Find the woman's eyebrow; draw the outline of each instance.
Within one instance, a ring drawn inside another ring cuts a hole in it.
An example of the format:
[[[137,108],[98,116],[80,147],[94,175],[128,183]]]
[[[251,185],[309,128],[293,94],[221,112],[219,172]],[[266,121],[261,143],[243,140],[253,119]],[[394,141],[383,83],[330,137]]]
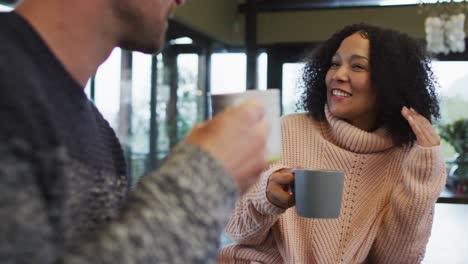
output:
[[[351,59],[363,59],[369,61],[369,60],[370,59],[365,56],[357,55],[353,55],[352,54]]]

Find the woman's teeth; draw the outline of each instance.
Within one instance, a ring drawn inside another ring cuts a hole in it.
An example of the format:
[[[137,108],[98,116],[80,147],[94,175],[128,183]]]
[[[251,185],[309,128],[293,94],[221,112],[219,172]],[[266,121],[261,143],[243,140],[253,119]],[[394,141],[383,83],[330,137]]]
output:
[[[343,91],[335,89],[332,90],[332,95],[344,97],[351,97],[352,95]]]

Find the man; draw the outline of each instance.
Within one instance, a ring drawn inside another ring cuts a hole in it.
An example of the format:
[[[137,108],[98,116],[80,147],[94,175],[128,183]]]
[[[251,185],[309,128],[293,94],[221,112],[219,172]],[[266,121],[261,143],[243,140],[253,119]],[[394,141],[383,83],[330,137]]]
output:
[[[0,14],[0,254],[0,263],[209,263],[215,260],[220,232],[235,199],[236,185],[243,193],[257,178],[258,172],[266,165],[264,152],[268,126],[263,115],[263,109],[256,102],[248,102],[236,108],[230,108],[210,121],[196,126],[183,143],[177,146],[160,170],[144,177],[135,189],[129,191],[124,160],[120,146],[112,130],[83,92],[84,84],[116,46],[154,54],[162,47],[168,19],[174,8],[182,4],[180,0],[24,0],[17,7],[14,12]]]

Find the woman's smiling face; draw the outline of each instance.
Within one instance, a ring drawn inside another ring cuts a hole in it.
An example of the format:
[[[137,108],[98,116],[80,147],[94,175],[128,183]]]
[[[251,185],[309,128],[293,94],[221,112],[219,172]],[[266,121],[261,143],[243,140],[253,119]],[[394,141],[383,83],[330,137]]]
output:
[[[363,130],[370,131],[375,129],[377,113],[376,100],[376,93],[371,84],[370,59],[370,43],[365,33],[360,32],[356,32],[343,40],[335,54],[332,58],[331,65],[327,72],[325,80],[327,88],[327,102],[329,110],[332,115],[345,120],[355,126]]]

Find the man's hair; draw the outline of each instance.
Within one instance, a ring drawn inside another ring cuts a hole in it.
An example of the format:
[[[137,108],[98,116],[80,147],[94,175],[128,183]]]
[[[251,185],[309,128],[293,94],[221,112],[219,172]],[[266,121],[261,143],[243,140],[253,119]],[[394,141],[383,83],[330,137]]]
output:
[[[370,74],[372,88],[376,90],[377,99],[377,126],[386,128],[390,133],[396,146],[412,145],[416,137],[408,123],[400,113],[403,106],[412,107],[431,122],[440,117],[438,100],[435,90],[437,83],[431,68],[431,62],[422,44],[405,34],[391,29],[387,29],[365,24],[354,24],[344,28],[334,34],[307,57],[302,78],[304,89],[299,106],[306,110],[313,118],[323,121],[325,117],[324,108],[327,98],[325,79],[326,74],[331,64],[332,58],[343,40],[356,32],[360,32],[362,36],[370,40]]]

